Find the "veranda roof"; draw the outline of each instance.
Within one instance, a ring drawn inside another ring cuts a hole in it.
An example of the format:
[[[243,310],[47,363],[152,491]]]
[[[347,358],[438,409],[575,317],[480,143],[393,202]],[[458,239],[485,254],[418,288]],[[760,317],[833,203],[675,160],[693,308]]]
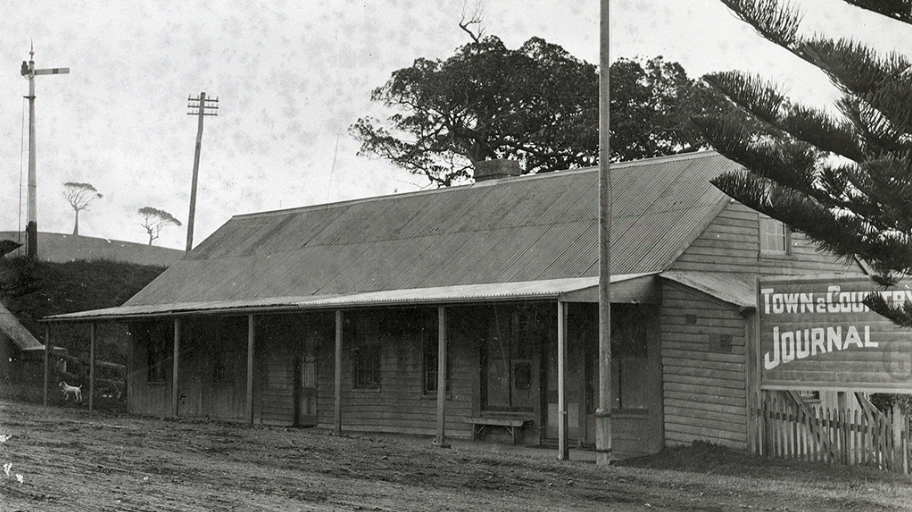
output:
[[[171,304],[126,306],[66,314],[49,317],[45,321],[75,321],[124,320],[170,316],[209,314],[245,314],[363,307],[436,305],[527,300],[554,300],[567,298],[570,302],[587,301],[574,298],[570,294],[577,291],[590,289],[598,285],[598,278],[587,277],[511,283],[494,283],[372,292],[344,295],[331,295],[300,297],[281,297],[265,299],[220,301]],[[656,274],[636,274],[632,275],[612,276],[611,283],[616,286],[613,302],[653,302],[655,294],[647,294],[642,292],[654,278]]]

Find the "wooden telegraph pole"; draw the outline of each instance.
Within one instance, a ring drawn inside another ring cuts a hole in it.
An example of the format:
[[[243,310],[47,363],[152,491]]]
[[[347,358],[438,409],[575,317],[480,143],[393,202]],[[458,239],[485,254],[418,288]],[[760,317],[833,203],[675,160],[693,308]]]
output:
[[[611,411],[612,407],[611,394],[611,373],[610,256],[611,196],[611,187],[609,159],[610,155],[610,122],[609,107],[610,103],[609,78],[610,61],[609,56],[609,0],[601,0],[600,30],[599,135],[599,191],[600,199],[599,258],[600,262],[599,285],[599,404],[596,413],[596,463],[602,465],[611,463],[612,453]]]
[[[37,221],[37,184],[36,169],[35,86],[34,77],[38,75],[61,74],[69,74],[69,68],[35,69],[33,45],[29,51],[30,61],[22,61],[21,72],[22,76],[27,77],[29,81],[29,93],[27,97],[29,101],[29,156],[28,179],[27,217],[26,234],[26,253],[29,258],[37,258],[37,240],[38,236]]]
[[[218,102],[218,98],[214,99],[206,99],[206,92],[201,92],[198,98],[188,97],[188,106],[191,110],[188,115],[198,115],[198,132],[196,140],[194,163],[192,178],[189,214],[187,229],[187,234],[186,251],[188,252],[192,249],[194,225],[197,187],[202,137],[205,116],[217,116]]]

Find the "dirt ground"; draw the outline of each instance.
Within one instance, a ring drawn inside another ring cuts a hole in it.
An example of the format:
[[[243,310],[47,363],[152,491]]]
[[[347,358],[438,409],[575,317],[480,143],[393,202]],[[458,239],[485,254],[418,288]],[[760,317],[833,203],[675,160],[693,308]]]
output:
[[[867,468],[845,468],[760,458],[708,445],[669,450],[659,455],[604,468],[587,462],[557,462],[554,452],[491,453],[484,444],[456,443],[452,449],[434,448],[428,439],[408,439],[355,435],[336,436],[321,430],[250,426],[184,420],[170,421],[107,413],[89,414],[85,407],[44,407],[0,400],[0,511],[43,511],[364,510],[397,511],[474,510],[622,510],[912,510],[912,479]]]

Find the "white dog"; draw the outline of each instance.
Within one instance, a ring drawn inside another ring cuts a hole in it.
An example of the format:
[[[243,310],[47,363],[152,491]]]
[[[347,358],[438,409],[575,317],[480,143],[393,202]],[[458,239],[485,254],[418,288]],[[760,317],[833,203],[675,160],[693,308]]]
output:
[[[70,394],[73,394],[76,400],[80,402],[82,401],[81,385],[78,387],[71,386],[61,381],[59,385],[61,389],[65,396],[65,401],[68,401]]]

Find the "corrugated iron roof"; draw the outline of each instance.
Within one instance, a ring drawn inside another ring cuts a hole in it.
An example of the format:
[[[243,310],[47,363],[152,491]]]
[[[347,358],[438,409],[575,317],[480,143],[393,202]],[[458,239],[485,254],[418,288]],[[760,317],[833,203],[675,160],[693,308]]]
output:
[[[678,271],[661,272],[660,277],[682,284],[734,305],[744,308],[756,307],[756,276],[751,274],[721,273]]]
[[[118,318],[141,318],[206,313],[241,314],[324,308],[348,308],[364,306],[405,306],[427,304],[451,304],[555,298],[567,293],[591,288],[598,285],[598,277],[560,279],[504,283],[492,283],[395,290],[338,295],[322,295],[299,297],[277,297],[273,298],[128,306],[57,315],[45,320],[89,321]],[[629,275],[611,276],[611,282],[616,284],[634,281],[655,274],[635,274]]]
[[[126,303],[126,307],[267,300],[279,297],[337,296],[389,291],[594,277],[598,275],[598,169],[593,168],[506,179],[492,182],[285,210],[235,216]],[[613,275],[659,272],[666,269],[728,200],[708,180],[738,165],[713,152],[701,152],[612,165],[611,169],[613,205],[611,250]]]
[[[22,350],[43,349],[44,345],[37,340],[19,321],[7,308],[0,304],[0,331],[8,337]]]

